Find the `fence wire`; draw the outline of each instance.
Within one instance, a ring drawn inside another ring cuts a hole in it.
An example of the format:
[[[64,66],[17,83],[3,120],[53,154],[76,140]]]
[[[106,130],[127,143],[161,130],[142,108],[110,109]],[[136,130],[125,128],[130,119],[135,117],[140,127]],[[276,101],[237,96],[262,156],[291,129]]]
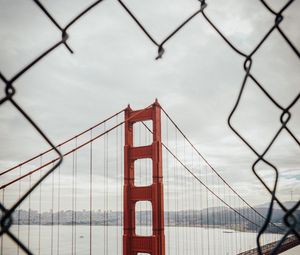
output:
[[[264,158],[284,129],[298,145],[300,148],[300,142],[288,125],[292,117],[291,110],[299,100],[300,96],[300,92],[297,94],[287,107],[282,106],[264,87],[264,86],[251,72],[254,55],[266,42],[270,36],[274,31],[278,31],[287,44],[292,50],[296,56],[300,59],[299,49],[295,46],[285,32],[280,26],[284,19],[283,15],[286,10],[291,7],[294,0],[289,0],[279,11],[275,11],[265,0],[258,0],[267,11],[274,16],[274,23],[266,32],[259,42],[249,54],[242,51],[227,38],[218,25],[213,22],[205,12],[209,5],[209,1],[199,0],[199,8],[169,34],[160,43],[154,38],[125,3],[124,1],[118,0],[120,4],[128,14],[136,23],[149,39],[157,48],[158,54],[156,58],[157,60],[163,57],[165,50],[164,46],[170,40],[196,17],[201,15],[214,30],[234,52],[244,58],[244,67],[245,74],[238,95],[233,108],[228,118],[228,124],[231,129],[257,157],[255,161],[252,165],[252,171],[271,196],[270,204],[266,219],[257,236],[257,243],[258,253],[262,255],[261,238],[271,221],[272,213],[275,201],[285,213],[284,222],[287,228],[286,232],[270,254],[276,254],[282,244],[290,234],[294,234],[300,242],[300,234],[296,227],[299,221],[294,215],[295,211],[300,207],[300,199],[290,210],[282,203],[276,194],[278,183],[279,172],[277,167],[271,162]],[[69,52],[74,53],[68,42],[69,37],[68,30],[86,14],[102,2],[102,0],[95,1],[71,20],[66,26],[61,26],[58,21],[54,18],[43,4],[37,0],[32,0],[49,19],[52,23],[61,33],[61,39],[52,45],[21,70],[14,75],[11,79],[7,79],[4,74],[0,71],[0,79],[4,82],[5,86],[4,90],[5,96],[0,99],[0,106],[4,103],[10,103],[31,125],[58,155],[59,159],[56,164],[37,181],[11,208],[6,208],[0,202],[0,210],[2,211],[0,237],[4,234],[8,235],[21,249],[28,254],[33,254],[10,230],[12,223],[12,214],[16,209],[39,185],[48,176],[62,163],[63,158],[59,150],[54,145],[45,133],[41,129],[38,124],[34,122],[30,116],[19,104],[14,98],[16,93],[15,82],[29,70],[61,45],[64,45]],[[257,149],[251,145],[249,141],[235,128],[232,119],[240,105],[242,96],[244,93],[246,85],[249,80],[253,81],[263,94],[273,105],[281,111],[280,120],[280,127],[262,153],[259,153]],[[264,178],[259,175],[257,168],[258,162],[263,162],[272,168],[275,175],[275,179],[271,188],[268,187]]]

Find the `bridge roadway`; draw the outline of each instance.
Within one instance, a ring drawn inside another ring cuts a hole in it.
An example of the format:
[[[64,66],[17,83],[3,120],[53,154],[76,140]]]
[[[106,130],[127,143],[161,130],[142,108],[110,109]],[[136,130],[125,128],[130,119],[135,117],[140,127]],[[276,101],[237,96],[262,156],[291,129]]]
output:
[[[300,244],[300,242],[297,237],[293,236],[290,236],[292,237],[287,238],[281,246],[278,251],[278,255],[280,253],[282,253],[290,249],[291,249]],[[274,247],[276,246],[277,242],[273,242],[262,246],[262,251],[264,255],[269,255]],[[239,255],[258,255],[257,248],[255,248],[238,254]],[[290,253],[283,253],[288,255]]]

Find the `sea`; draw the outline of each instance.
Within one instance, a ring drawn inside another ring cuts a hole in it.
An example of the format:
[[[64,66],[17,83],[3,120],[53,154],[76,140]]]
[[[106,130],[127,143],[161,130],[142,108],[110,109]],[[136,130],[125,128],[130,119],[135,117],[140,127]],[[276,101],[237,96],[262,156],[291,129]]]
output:
[[[71,254],[84,255],[96,254],[99,255],[122,255],[122,226],[113,226],[65,225],[12,225],[11,232],[22,241],[25,246],[28,247],[33,254],[46,255],[67,255]],[[256,241],[257,233],[236,231],[228,229],[216,228],[192,227],[184,227],[165,227],[165,247],[166,255],[225,255],[237,254],[243,251],[256,247]],[[25,254],[19,246],[6,235],[1,236],[1,254],[6,255],[14,255]],[[279,234],[264,234],[262,239],[263,243],[268,243],[280,238]],[[140,226],[135,231],[145,235],[151,235],[151,230],[146,226]],[[138,253],[141,255],[145,253]]]

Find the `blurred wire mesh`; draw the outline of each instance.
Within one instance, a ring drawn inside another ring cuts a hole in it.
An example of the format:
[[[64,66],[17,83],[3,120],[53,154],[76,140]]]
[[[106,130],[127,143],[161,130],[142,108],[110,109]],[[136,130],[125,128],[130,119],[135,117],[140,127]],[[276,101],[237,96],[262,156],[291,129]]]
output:
[[[257,245],[259,254],[262,254],[261,245],[261,236],[265,231],[271,220],[273,207],[276,203],[285,212],[284,223],[287,227],[287,231],[282,239],[276,246],[271,254],[275,254],[287,237],[291,234],[296,236],[300,241],[300,234],[297,228],[299,220],[294,214],[300,205],[300,200],[291,208],[287,208],[278,197],[277,193],[279,170],[266,156],[280,135],[284,132],[288,134],[296,143],[300,147],[299,139],[289,125],[290,121],[296,117],[292,113],[296,105],[299,101],[300,93],[296,93],[293,99],[285,106],[281,105],[272,95],[272,92],[266,89],[263,82],[258,79],[253,72],[254,58],[258,51],[269,39],[273,33],[277,32],[282,38],[299,61],[300,55],[298,47],[289,37],[282,25],[284,21],[284,14],[291,8],[293,8],[294,0],[286,1],[279,10],[275,10],[268,1],[260,0],[261,5],[269,14],[273,15],[274,23],[267,29],[253,49],[249,52],[240,51],[239,45],[235,45],[222,31],[222,25],[211,19],[207,12],[209,9],[210,1],[199,0],[199,7],[178,26],[162,40],[155,39],[139,19],[127,5],[126,1],[117,0],[120,5],[134,21],[141,30],[157,48],[157,60],[163,57],[167,43],[196,17],[201,16],[233,51],[244,59],[244,77],[237,97],[234,103],[234,106],[228,118],[228,125],[232,130],[255,155],[258,158],[253,162],[252,171],[271,196],[270,204],[266,220],[257,237]],[[3,204],[0,204],[1,213],[1,230],[0,235],[7,235],[27,253],[31,254],[30,250],[15,236],[11,233],[10,229],[12,222],[12,214],[16,209],[40,184],[49,175],[58,168],[61,163],[63,158],[61,154],[48,137],[41,129],[38,124],[33,121],[29,113],[24,110],[15,99],[16,90],[15,83],[19,79],[29,70],[59,47],[64,46],[69,53],[73,53],[72,47],[69,43],[69,29],[83,18],[90,11],[95,7],[101,4],[102,0],[96,1],[84,9],[64,26],[59,23],[42,2],[35,0],[31,0],[52,23],[54,27],[61,33],[61,38],[46,49],[41,54],[37,54],[36,58],[23,67],[20,71],[15,73],[12,78],[8,78],[0,71],[0,78],[5,85],[4,91],[5,95],[0,100],[0,105],[5,104],[11,104],[19,113],[25,117],[28,122],[40,135],[56,153],[59,159],[41,178],[34,183],[31,187],[14,205],[9,208],[5,208]],[[274,134],[265,149],[261,152],[249,142],[235,126],[233,119],[243,100],[248,81],[251,81],[271,104],[280,111],[280,115],[278,119],[280,126]],[[274,181],[271,185],[267,185],[266,180],[259,174],[258,165],[262,162],[270,167],[273,171],[275,176]],[[273,72],[270,66],[269,72]]]

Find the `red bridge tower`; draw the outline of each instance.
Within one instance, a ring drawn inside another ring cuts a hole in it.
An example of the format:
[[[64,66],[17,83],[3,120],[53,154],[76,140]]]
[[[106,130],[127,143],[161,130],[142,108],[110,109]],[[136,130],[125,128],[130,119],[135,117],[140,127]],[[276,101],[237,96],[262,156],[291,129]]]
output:
[[[162,164],[161,124],[161,109],[157,99],[151,107],[141,110],[133,111],[129,105],[125,112],[125,132],[124,165],[124,210],[123,255],[136,255],[139,253],[147,253],[153,255],[165,255],[164,217],[164,212]],[[150,201],[152,205],[152,236],[137,236],[135,230],[135,206],[138,201]],[[136,187],[134,184],[134,161],[144,158],[152,159],[152,183],[150,186],[142,187]],[[148,120],[152,120],[153,132],[153,143],[147,146],[133,147],[133,141],[134,136],[133,127],[134,123]]]

